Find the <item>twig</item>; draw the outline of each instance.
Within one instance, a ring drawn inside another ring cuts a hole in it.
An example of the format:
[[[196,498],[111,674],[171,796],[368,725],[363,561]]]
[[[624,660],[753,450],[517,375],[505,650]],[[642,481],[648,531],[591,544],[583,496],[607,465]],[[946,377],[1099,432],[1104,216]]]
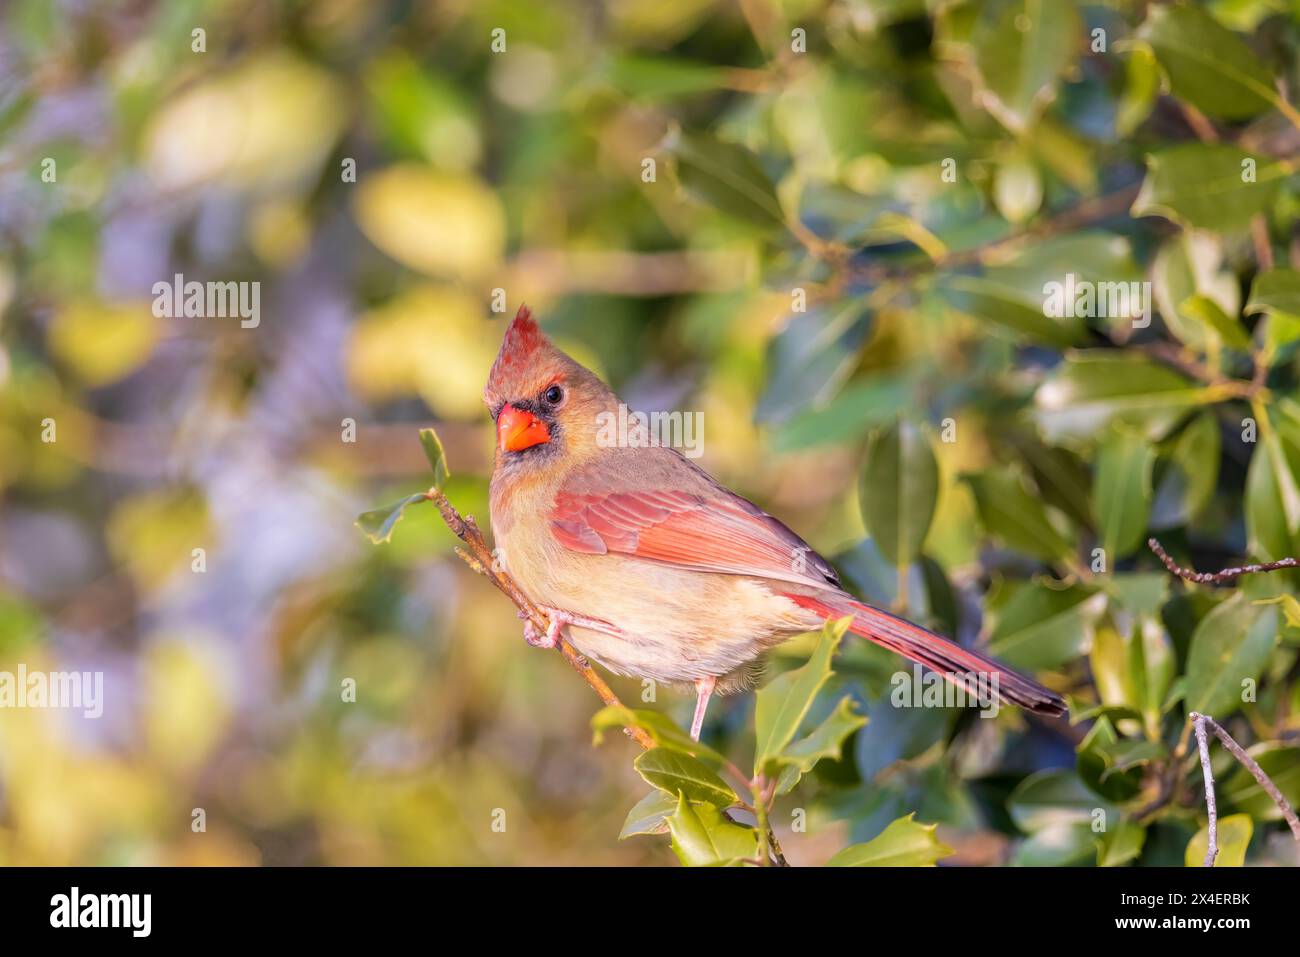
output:
[[[1193,721],[1204,778],[1208,819],[1207,830],[1207,848],[1204,867],[1213,867],[1218,852],[1217,841],[1217,812],[1215,788],[1209,753],[1204,716],[1194,712],[1189,715]]]
[[[1178,565],[1155,538],[1148,538],[1148,545],[1170,572],[1183,579],[1198,584],[1220,584],[1243,575],[1300,567],[1300,561],[1293,557],[1288,557],[1277,561],[1226,568],[1216,572],[1198,572]]]
[[[1300,819],[1275,784],[1252,757],[1210,716],[1192,712],[1188,716],[1194,723],[1201,754],[1201,760],[1206,779],[1207,799],[1210,811],[1210,840],[1213,848],[1215,819],[1213,782],[1208,761],[1208,749],[1205,736],[1205,728],[1211,730],[1233,757],[1247,769],[1280,810],[1295,839],[1300,843]],[[1207,857],[1207,867],[1212,862],[1212,858]]]
[[[1188,124],[1200,140],[1204,142],[1219,142],[1218,132],[1206,116],[1194,106],[1181,100],[1175,100]]]
[[[1254,216],[1251,221],[1251,236],[1258,267],[1262,270],[1269,270],[1274,268],[1274,259],[1271,241],[1269,236],[1267,220],[1262,213]]]

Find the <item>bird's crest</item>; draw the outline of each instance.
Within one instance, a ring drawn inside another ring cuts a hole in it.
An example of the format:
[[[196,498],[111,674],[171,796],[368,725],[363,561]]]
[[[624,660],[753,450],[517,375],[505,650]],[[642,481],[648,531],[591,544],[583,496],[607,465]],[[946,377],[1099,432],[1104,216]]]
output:
[[[523,303],[505,334],[499,352],[489,374],[484,398],[490,406],[494,404],[494,394],[501,399],[507,398],[499,393],[521,384],[519,380],[536,370],[551,358],[560,355],[541,330],[527,305]]]

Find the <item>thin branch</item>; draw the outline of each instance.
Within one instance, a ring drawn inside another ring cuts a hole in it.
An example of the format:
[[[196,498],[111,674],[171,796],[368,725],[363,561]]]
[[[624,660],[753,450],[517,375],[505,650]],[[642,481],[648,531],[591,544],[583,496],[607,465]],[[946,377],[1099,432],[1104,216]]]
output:
[[[1217,811],[1215,787],[1209,753],[1204,717],[1194,712],[1190,716],[1193,721],[1204,778],[1208,819],[1207,830],[1207,848],[1204,867],[1213,867],[1218,852],[1217,841]]]
[[[1210,780],[1204,740],[1204,728],[1211,730],[1233,757],[1245,767],[1279,808],[1295,839],[1300,843],[1300,819],[1285,797],[1256,761],[1210,716],[1192,712],[1189,716],[1195,723],[1199,743],[1202,750],[1202,764],[1207,777],[1207,792],[1212,798],[1212,780]]]
[[[1270,270],[1274,268],[1274,257],[1266,218],[1263,213],[1254,215],[1251,221],[1251,236],[1257,264],[1261,270]]]
[[[1217,572],[1200,572],[1178,565],[1154,537],[1148,539],[1148,545],[1171,573],[1185,580],[1199,584],[1221,584],[1243,575],[1300,567],[1300,561],[1293,557],[1288,557],[1277,561],[1225,568]]]
[[[1181,100],[1175,100],[1189,126],[1199,139],[1204,142],[1219,142],[1218,132],[1208,118],[1194,106]]]

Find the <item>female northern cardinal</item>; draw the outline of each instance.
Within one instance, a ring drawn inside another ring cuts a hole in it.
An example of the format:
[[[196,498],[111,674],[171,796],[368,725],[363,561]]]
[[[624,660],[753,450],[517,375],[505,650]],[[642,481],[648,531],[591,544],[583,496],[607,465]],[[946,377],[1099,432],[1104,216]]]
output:
[[[852,616],[850,631],[935,670],[958,686],[973,688],[975,675],[1002,700],[1045,715],[1063,715],[1066,705],[1058,695],[990,659],[853,598],[843,590],[834,569],[782,522],[725,488],[673,449],[637,441],[618,448],[599,440],[601,413],[618,414],[619,399],[596,375],[551,345],[524,305],[508,329],[483,395],[496,424],[498,443],[490,490],[491,522],[500,556],[521,589],[551,617],[545,636],[526,623],[525,636],[530,644],[553,648],[565,626],[576,649],[615,673],[675,684],[692,683],[698,695],[691,734],[698,739],[710,694],[747,685],[763,653],[791,636],[818,629],[825,619]]]

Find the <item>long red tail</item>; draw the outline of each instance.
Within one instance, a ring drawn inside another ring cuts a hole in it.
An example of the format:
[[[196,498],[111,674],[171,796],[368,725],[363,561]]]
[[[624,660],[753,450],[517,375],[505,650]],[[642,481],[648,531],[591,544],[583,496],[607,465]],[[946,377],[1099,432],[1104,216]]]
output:
[[[971,689],[970,675],[980,676],[997,694],[1000,700],[1043,715],[1060,716],[1068,711],[1064,699],[1050,690],[979,653],[962,647],[903,619],[845,596],[829,598],[787,594],[793,602],[826,618],[853,616],[850,631],[933,670],[958,687]]]

